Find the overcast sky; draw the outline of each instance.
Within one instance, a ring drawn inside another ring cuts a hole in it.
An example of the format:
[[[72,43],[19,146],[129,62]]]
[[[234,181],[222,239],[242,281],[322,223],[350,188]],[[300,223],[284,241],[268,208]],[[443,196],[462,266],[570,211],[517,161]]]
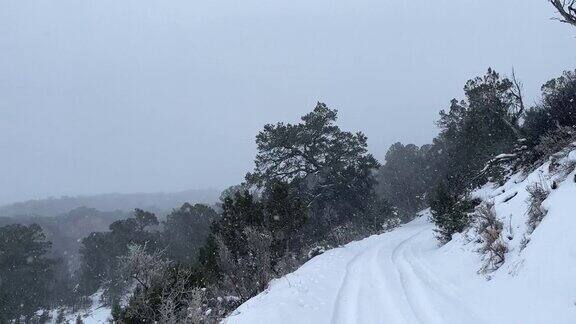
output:
[[[397,141],[425,144],[438,132],[433,124],[439,110],[446,107],[452,97],[462,97],[463,82],[492,66],[505,74],[515,67],[531,103],[538,99],[540,84],[564,70],[576,68],[576,30],[549,19],[555,15],[547,0],[337,0],[239,0],[235,1],[147,0],[1,0],[0,5],[0,203],[51,196],[116,192],[151,192],[213,187],[218,189],[240,182],[252,165],[255,152],[254,137],[265,123],[296,120],[320,101],[340,110],[340,124],[344,129],[365,131],[372,152],[381,160],[388,146]]]

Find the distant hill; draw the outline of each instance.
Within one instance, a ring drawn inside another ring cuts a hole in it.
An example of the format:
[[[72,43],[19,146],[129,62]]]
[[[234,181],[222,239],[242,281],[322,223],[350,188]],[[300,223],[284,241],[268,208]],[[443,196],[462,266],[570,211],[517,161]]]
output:
[[[201,190],[190,190],[172,193],[143,193],[121,194],[114,193],[89,196],[85,196],[52,198],[36,200],[32,200],[0,206],[0,216],[11,217],[24,215],[31,216],[55,216],[63,214],[80,207],[94,208],[100,211],[113,211],[117,210],[128,211],[138,208],[153,211],[164,211],[178,207],[186,202],[193,203],[201,203],[212,204],[218,201],[220,191],[213,189],[203,189]]]

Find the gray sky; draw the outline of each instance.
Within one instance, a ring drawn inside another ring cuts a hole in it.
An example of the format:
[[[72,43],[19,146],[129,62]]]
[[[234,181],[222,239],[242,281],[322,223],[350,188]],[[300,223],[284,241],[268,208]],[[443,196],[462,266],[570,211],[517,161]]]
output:
[[[240,182],[251,166],[255,152],[254,137],[266,122],[292,121],[313,108],[318,99],[340,110],[340,125],[349,130],[363,130],[368,136],[372,152],[381,159],[389,145],[396,141],[426,143],[437,133],[433,122],[452,97],[462,97],[463,82],[491,67],[508,74],[514,66],[532,103],[539,98],[539,86],[548,79],[576,66],[576,30],[549,19],[555,13],[545,0],[338,0],[229,1],[157,0],[1,0],[0,9],[0,203],[49,196],[118,192],[174,191],[191,188],[222,187]]]

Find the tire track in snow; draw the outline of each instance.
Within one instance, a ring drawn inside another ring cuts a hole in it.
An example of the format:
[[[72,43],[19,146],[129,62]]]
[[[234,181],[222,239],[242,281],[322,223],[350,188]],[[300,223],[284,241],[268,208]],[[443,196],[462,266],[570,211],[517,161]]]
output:
[[[406,259],[410,264],[420,279],[425,281],[431,289],[428,290],[440,295],[449,305],[458,305],[457,312],[460,318],[469,320],[474,318],[474,323],[482,323],[480,316],[473,310],[462,302],[462,295],[457,286],[450,281],[444,278],[438,273],[433,270],[433,268],[426,260],[423,247],[430,247],[429,241],[425,234],[432,234],[429,232],[420,234],[415,240],[418,240],[410,245],[405,254]]]
[[[376,245],[359,253],[347,264],[345,277],[339,289],[332,315],[331,322],[335,324],[350,323],[368,324],[373,323],[419,323],[426,324],[441,323],[464,323],[468,322],[481,323],[478,316],[460,302],[459,293],[457,287],[434,272],[425,259],[424,247],[429,247],[429,237],[433,228],[427,223],[425,226],[406,226],[381,237]]]
[[[481,322],[478,316],[462,303],[456,287],[448,281],[441,278],[439,274],[434,272],[431,267],[423,262],[425,258],[422,247],[430,245],[429,239],[426,235],[431,235],[431,226],[430,229],[423,230],[402,242],[394,251],[392,257],[402,281],[403,281],[404,290],[414,313],[421,323],[463,323],[472,322],[477,323]]]
[[[380,250],[379,245],[361,252],[357,255],[347,264],[345,277],[339,290],[333,310],[332,318],[331,322],[336,324],[341,323],[378,323],[381,321],[374,321],[370,317],[374,309],[379,309],[386,305],[385,309],[389,309],[394,306],[387,292],[387,283],[382,277],[379,271],[378,259]],[[371,278],[371,280],[366,280],[366,278]]]
[[[393,265],[402,288],[400,292],[406,301],[409,307],[411,312],[418,323],[433,323],[432,319],[438,318],[438,314],[429,314],[434,311],[430,309],[424,309],[424,307],[428,308],[428,302],[417,295],[422,294],[420,287],[413,286],[417,283],[413,275],[409,276],[411,268],[405,266],[399,256],[405,245],[416,236],[422,232],[420,231],[399,243],[393,250],[390,256]]]

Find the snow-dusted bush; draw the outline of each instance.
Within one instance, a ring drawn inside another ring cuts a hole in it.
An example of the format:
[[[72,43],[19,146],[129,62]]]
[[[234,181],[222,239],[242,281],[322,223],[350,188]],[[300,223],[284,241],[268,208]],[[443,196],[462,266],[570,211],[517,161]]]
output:
[[[563,171],[565,175],[569,175],[571,173],[575,170],[576,170],[576,160],[570,160],[563,164]],[[574,178],[575,180],[576,178],[576,177]]]
[[[382,230],[385,232],[392,230],[397,227],[402,223],[401,219],[397,217],[393,217],[384,221],[383,225],[382,226]]]
[[[147,289],[163,275],[164,270],[168,267],[170,263],[161,252],[157,251],[153,253],[148,252],[145,244],[143,245],[133,244],[128,247],[128,251],[126,255],[119,257],[116,269],[111,273],[108,279],[103,284],[104,289],[101,300],[105,305],[114,305],[120,301],[132,288],[137,287],[143,289]]]
[[[485,273],[496,270],[504,263],[506,253],[508,252],[508,248],[502,236],[502,234],[504,227],[502,222],[497,218],[493,203],[487,202],[478,207],[473,214],[475,225],[475,230],[478,235],[481,246],[479,250],[484,256],[484,264],[480,271]]]
[[[164,286],[162,290],[160,306],[158,311],[159,315],[159,323],[205,323],[206,321],[203,301],[205,296],[205,290],[200,288],[190,288],[187,282],[189,278],[184,274],[177,279],[174,285],[169,287]]]
[[[346,244],[350,242],[364,238],[369,236],[369,231],[365,228],[351,222],[347,222],[334,228],[328,235],[326,239],[329,244],[338,246]]]
[[[303,264],[307,259],[300,255],[293,253],[288,253],[280,259],[276,261],[273,268],[276,276],[281,277],[296,270],[299,266]]]
[[[547,133],[540,138],[540,143],[535,147],[536,151],[540,153],[545,159],[564,149],[569,146],[576,141],[576,128],[568,126],[561,126],[556,129],[552,131]]]
[[[527,224],[528,228],[528,234],[532,233],[544,218],[547,212],[542,206],[543,201],[548,197],[549,191],[546,184],[541,183],[544,181],[536,182],[526,188],[529,194],[528,203],[528,208],[527,212],[528,216]]]
[[[308,260],[320,255],[333,248],[335,247],[325,242],[321,242],[306,248],[304,253],[307,259]]]
[[[205,289],[194,288],[189,294],[187,301],[187,308],[186,306],[187,315],[186,317],[189,322],[194,323],[204,323],[208,322],[207,315],[211,315],[203,310],[203,302],[205,293]]]
[[[261,231],[248,227],[243,232],[245,239],[246,247],[246,253],[240,254],[235,254],[230,247],[225,244],[223,238],[217,237],[218,251],[218,264],[223,276],[220,284],[225,291],[233,292],[242,300],[246,300],[264,290],[267,286],[270,280],[274,278],[274,272],[272,268],[271,261],[270,247],[272,239],[270,232]]]
[[[164,257],[163,253],[159,251],[152,253],[148,253],[145,246],[137,245],[130,245],[128,248],[129,253],[125,256],[120,258],[120,272],[126,280],[132,280],[146,288],[151,287],[153,283],[161,278],[165,269],[172,263],[165,258]]]
[[[38,323],[41,324],[47,323],[51,320],[51,316],[49,311],[45,310],[44,309],[38,317]]]

